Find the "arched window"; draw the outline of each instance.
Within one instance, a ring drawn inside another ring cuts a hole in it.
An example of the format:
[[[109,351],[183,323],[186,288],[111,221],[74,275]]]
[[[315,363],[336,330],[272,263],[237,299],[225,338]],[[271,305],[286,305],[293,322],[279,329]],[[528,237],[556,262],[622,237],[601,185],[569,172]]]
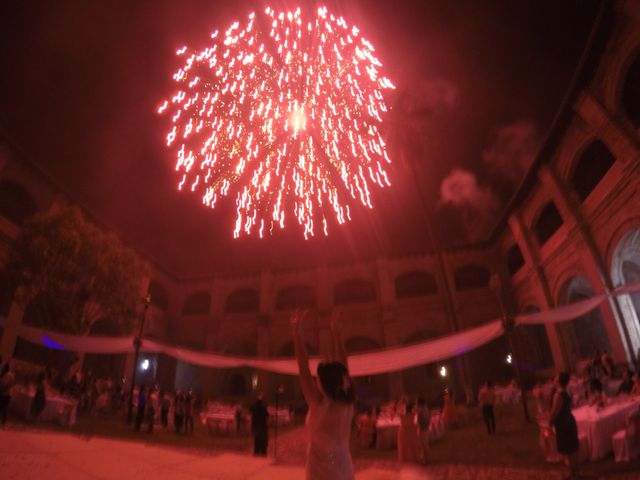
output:
[[[408,298],[431,295],[437,293],[438,289],[437,283],[434,276],[428,272],[422,271],[411,271],[398,276],[395,280],[395,292],[397,298]]]
[[[30,217],[37,212],[37,207],[31,195],[21,186],[11,181],[2,181],[0,184],[0,215],[3,215],[17,225],[21,225]]]
[[[534,225],[534,231],[537,237],[539,244],[542,245],[562,226],[563,222],[562,218],[555,205],[553,202],[548,202],[542,209]]]
[[[155,306],[159,309],[165,312],[168,310],[168,293],[163,285],[156,281],[152,280],[149,285],[148,292],[151,298],[151,304]]]
[[[210,305],[211,298],[209,292],[199,292],[189,296],[184,302],[182,311],[183,315],[200,315],[209,313]]]
[[[461,291],[489,287],[490,273],[486,268],[472,265],[467,266],[464,266],[456,270],[454,274],[456,290]]]
[[[602,141],[596,140],[587,147],[580,157],[574,169],[571,179],[572,184],[581,201],[584,201],[591,192],[597,185],[611,167],[616,159]]]
[[[316,304],[315,292],[311,287],[304,285],[293,285],[278,291],[276,298],[276,310],[292,310],[298,308],[313,308]]]
[[[605,326],[601,315],[600,308],[597,308],[571,321],[558,325],[563,333],[565,342],[568,347],[574,361],[589,358],[596,349],[609,351],[611,347]],[[593,296],[593,290],[589,281],[585,277],[577,276],[568,280],[562,288],[558,301],[559,305],[564,305],[585,300]]]
[[[371,302],[376,300],[376,292],[374,283],[370,281],[362,279],[348,279],[337,284],[334,288],[334,303],[337,305],[344,305],[367,302]]]
[[[623,88],[621,100],[622,104],[622,108],[636,127],[640,127],[640,54],[637,54],[627,73],[627,74]]]
[[[232,292],[227,298],[225,304],[225,312],[230,313],[246,313],[259,311],[259,306],[260,300],[258,291],[254,289],[242,289]]]
[[[508,249],[507,254],[507,266],[509,272],[512,276],[519,271],[522,266],[524,266],[525,262],[521,251],[518,244],[514,244]]]

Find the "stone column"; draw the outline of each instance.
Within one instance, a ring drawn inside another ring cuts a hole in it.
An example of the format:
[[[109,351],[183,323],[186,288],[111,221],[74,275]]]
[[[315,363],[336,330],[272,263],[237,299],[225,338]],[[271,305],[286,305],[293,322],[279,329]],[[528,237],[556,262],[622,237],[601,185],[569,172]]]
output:
[[[14,299],[11,305],[3,328],[2,339],[0,345],[0,355],[4,361],[11,359],[13,356],[17,340],[18,330],[22,322],[24,311]]]
[[[525,259],[525,263],[532,266],[534,273],[538,290],[535,292],[539,302],[539,307],[541,311],[547,311],[554,307],[554,302],[549,284],[539,260],[539,254],[531,238],[531,232],[526,228],[518,215],[514,213],[509,218],[509,225],[513,235]],[[557,330],[553,325],[547,324],[545,326],[555,365],[557,370],[566,370],[569,364],[568,353]]]

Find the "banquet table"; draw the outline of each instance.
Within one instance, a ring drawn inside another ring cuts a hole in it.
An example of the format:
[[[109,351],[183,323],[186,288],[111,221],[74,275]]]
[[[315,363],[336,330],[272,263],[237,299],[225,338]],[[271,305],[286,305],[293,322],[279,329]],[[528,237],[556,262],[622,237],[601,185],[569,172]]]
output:
[[[495,387],[494,390],[495,395],[499,402],[506,405],[514,405],[518,403],[520,399],[521,393],[520,389],[511,385],[503,387]]]
[[[243,434],[247,434],[251,431],[250,421],[250,417],[242,417],[242,418],[239,430],[235,413],[232,411],[230,412],[203,412],[201,415],[201,421],[207,428],[210,434],[234,435],[238,433]]]
[[[376,425],[376,449],[384,450],[397,448],[397,436],[400,425],[400,417],[392,417],[390,418],[378,418]]]
[[[51,392],[47,392],[45,406],[39,418],[41,421],[50,422],[54,422],[64,426],[70,426],[76,424],[77,408],[77,402]],[[35,389],[24,389],[19,388],[12,390],[11,396],[10,410],[24,418],[28,417],[35,394]]]
[[[590,406],[585,406],[572,410],[577,424],[579,435],[586,434],[589,444],[589,460],[594,461],[602,458],[612,451],[612,435],[625,427],[627,416],[640,408],[640,399],[633,399],[607,405],[602,411],[597,411],[596,407]]]
[[[288,408],[280,408],[276,411],[275,407],[268,407],[268,422],[271,427],[276,425],[281,426],[288,425],[291,421],[291,417],[290,412]]]

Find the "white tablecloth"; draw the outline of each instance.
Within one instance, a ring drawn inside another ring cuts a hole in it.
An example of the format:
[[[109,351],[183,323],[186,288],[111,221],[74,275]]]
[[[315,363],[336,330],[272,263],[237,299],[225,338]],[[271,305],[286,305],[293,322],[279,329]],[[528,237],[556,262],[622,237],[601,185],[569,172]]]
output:
[[[400,417],[388,418],[378,418],[376,425],[376,449],[380,449],[383,450],[396,448],[398,431],[400,426]]]
[[[39,421],[54,422],[66,426],[70,426],[76,424],[77,404],[78,403],[65,397],[47,394],[45,406],[39,417]],[[27,418],[31,408],[31,404],[35,395],[35,391],[31,390],[13,390],[11,395],[10,410],[25,418]]]
[[[291,421],[291,417],[290,412],[288,408],[280,408],[276,411],[275,407],[268,407],[268,412],[269,416],[268,418],[268,422],[271,427],[276,425],[281,426],[288,425]]]
[[[242,416],[240,426],[238,427],[236,416],[234,412],[228,413],[202,412],[201,415],[201,422],[206,426],[209,433],[211,434],[226,435],[249,434],[251,430],[250,416]]]
[[[635,399],[609,405],[599,412],[597,412],[595,407],[585,406],[572,410],[577,423],[579,435],[586,434],[589,444],[589,460],[594,461],[602,458],[612,451],[612,437],[615,432],[625,427],[627,416],[633,412],[640,408],[640,399]]]
[[[520,401],[521,393],[520,389],[511,385],[503,387],[495,387],[494,392],[497,400],[501,403],[507,405],[515,405]]]

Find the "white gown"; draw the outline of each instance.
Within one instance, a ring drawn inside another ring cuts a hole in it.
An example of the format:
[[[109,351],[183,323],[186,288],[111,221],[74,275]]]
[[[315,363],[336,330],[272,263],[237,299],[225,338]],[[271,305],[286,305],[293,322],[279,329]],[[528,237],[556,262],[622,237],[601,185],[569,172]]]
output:
[[[307,454],[306,480],[354,480],[354,475],[350,452],[350,435],[354,409],[353,404],[346,404],[323,397],[322,401],[314,407],[310,407],[306,420],[309,439]]]

